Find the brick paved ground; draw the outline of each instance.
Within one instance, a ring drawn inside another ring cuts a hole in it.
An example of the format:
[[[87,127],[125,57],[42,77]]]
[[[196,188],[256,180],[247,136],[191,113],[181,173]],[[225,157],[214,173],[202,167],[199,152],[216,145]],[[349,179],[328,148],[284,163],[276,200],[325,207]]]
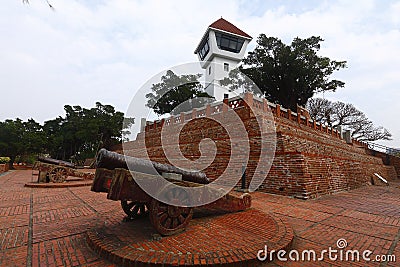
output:
[[[126,266],[147,267],[150,263],[154,266],[168,266],[172,264],[183,266],[211,266],[224,264],[228,266],[257,266],[261,264],[256,258],[257,248],[264,247],[266,243],[272,249],[279,250],[289,248],[294,237],[292,228],[287,223],[268,214],[255,209],[250,209],[246,211],[215,215],[207,214],[196,211],[189,227],[184,232],[171,236],[160,238],[151,238],[159,236],[153,227],[149,225],[148,218],[143,218],[127,223],[120,220],[108,223],[103,227],[88,231],[88,241],[93,249],[100,252],[106,257],[116,263],[122,263]]]
[[[24,184],[31,181],[31,171],[14,171],[0,176],[0,266],[112,266],[112,263],[103,260],[88,247],[86,240],[86,230],[103,226],[124,216],[119,203],[107,200],[104,194],[91,193],[89,187],[44,189],[38,188],[25,188]],[[312,249],[319,252],[330,247],[336,250],[336,241],[340,238],[345,238],[348,244],[347,249],[369,250],[373,251],[371,258],[378,254],[394,254],[400,262],[400,226],[400,183],[393,183],[390,187],[366,187],[313,200],[304,201],[285,197],[258,193],[253,194],[253,207],[261,211],[272,212],[277,216],[286,217],[291,224],[296,234],[292,248],[297,250]],[[264,266],[399,266],[399,263],[355,262],[332,262],[327,260],[323,262],[281,262],[276,260]]]
[[[290,262],[286,263],[275,261],[278,266],[400,266],[400,210],[400,187],[398,182],[392,182],[391,186],[387,187],[370,186],[319,198],[315,200],[302,201],[285,197],[260,193],[253,194],[253,207],[260,210],[273,213],[277,215],[286,217],[293,228],[296,236],[292,248],[300,251],[313,249],[319,252],[330,247],[337,250],[336,243],[338,239],[344,238],[348,245],[344,250],[355,249],[360,251],[369,250],[373,251],[372,255],[393,254],[397,257],[397,262],[384,263],[359,261],[359,263],[351,262],[333,262],[327,261],[323,262],[297,263]]]

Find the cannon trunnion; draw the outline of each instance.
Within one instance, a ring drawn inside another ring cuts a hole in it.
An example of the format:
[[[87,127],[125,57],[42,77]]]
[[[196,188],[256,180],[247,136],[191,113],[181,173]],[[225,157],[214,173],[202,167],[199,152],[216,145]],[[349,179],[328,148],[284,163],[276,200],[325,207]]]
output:
[[[188,225],[195,209],[184,203],[190,203],[191,197],[188,188],[202,186],[210,182],[206,175],[201,172],[193,172],[180,169],[170,165],[157,163],[152,161],[125,156],[117,153],[101,149],[98,154],[96,162],[97,166],[95,176],[91,190],[95,192],[103,192],[107,193],[107,198],[116,201],[121,201],[121,206],[126,215],[126,220],[132,220],[148,215],[151,223],[158,232],[163,235],[172,235],[184,230]],[[230,192],[230,193],[211,203],[200,207],[201,208],[231,212],[245,210],[251,206],[251,196],[248,194],[243,194],[236,192]],[[144,191],[137,183],[137,179],[149,182],[156,187],[156,193],[157,199],[151,196]],[[164,179],[180,187],[170,186],[163,179]],[[167,199],[169,204],[156,200],[159,199]],[[182,178],[180,179],[173,179],[174,175]],[[132,171],[128,171],[128,164]],[[211,195],[213,190],[209,189]],[[161,173],[164,177],[159,177]]]

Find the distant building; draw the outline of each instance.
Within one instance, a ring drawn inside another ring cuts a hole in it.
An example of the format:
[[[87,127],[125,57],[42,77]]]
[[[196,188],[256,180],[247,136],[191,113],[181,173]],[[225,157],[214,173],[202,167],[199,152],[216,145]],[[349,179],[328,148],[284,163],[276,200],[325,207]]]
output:
[[[229,71],[235,68],[243,58],[248,44],[252,39],[252,37],[229,22],[222,18],[220,18],[209,26],[203,36],[194,53],[197,54],[202,68],[206,70],[205,77],[205,90],[209,95],[214,97],[218,101],[222,100],[224,95],[227,91],[219,85],[218,81],[228,76]]]

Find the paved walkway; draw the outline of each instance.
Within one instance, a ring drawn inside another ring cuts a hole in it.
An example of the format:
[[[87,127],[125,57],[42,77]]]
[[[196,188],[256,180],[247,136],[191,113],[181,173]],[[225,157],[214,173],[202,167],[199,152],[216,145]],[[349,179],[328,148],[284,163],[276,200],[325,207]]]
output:
[[[0,177],[0,266],[113,266],[111,262],[104,261],[89,248],[85,239],[87,230],[121,219],[124,215],[118,202],[107,200],[104,194],[98,194],[91,192],[89,187],[43,189],[39,188],[25,188],[24,184],[31,181],[31,171],[12,171]],[[371,250],[369,258],[374,259],[376,255],[394,254],[400,262],[400,183],[393,183],[388,187],[378,187],[372,186],[306,201],[260,193],[253,194],[253,207],[262,211],[271,212],[288,219],[295,231],[296,236],[292,248],[297,250],[301,254],[303,250],[314,250],[319,257],[322,250],[337,249],[337,239],[345,239],[347,246],[341,250],[344,256],[347,250],[356,249],[360,251]],[[329,259],[328,254],[324,254],[324,262],[285,262],[277,260],[264,266],[400,266],[398,262],[349,262]],[[292,257],[296,256],[295,252],[291,252]]]

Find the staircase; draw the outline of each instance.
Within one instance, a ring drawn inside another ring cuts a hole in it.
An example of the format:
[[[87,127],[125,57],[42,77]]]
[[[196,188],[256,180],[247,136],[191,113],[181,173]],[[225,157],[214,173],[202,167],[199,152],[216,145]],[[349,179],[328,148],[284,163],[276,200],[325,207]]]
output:
[[[396,149],[382,145],[369,142],[367,144],[366,152],[371,155],[381,158],[384,164],[385,165],[389,166],[393,166],[397,174],[398,179],[400,179],[400,149]]]

